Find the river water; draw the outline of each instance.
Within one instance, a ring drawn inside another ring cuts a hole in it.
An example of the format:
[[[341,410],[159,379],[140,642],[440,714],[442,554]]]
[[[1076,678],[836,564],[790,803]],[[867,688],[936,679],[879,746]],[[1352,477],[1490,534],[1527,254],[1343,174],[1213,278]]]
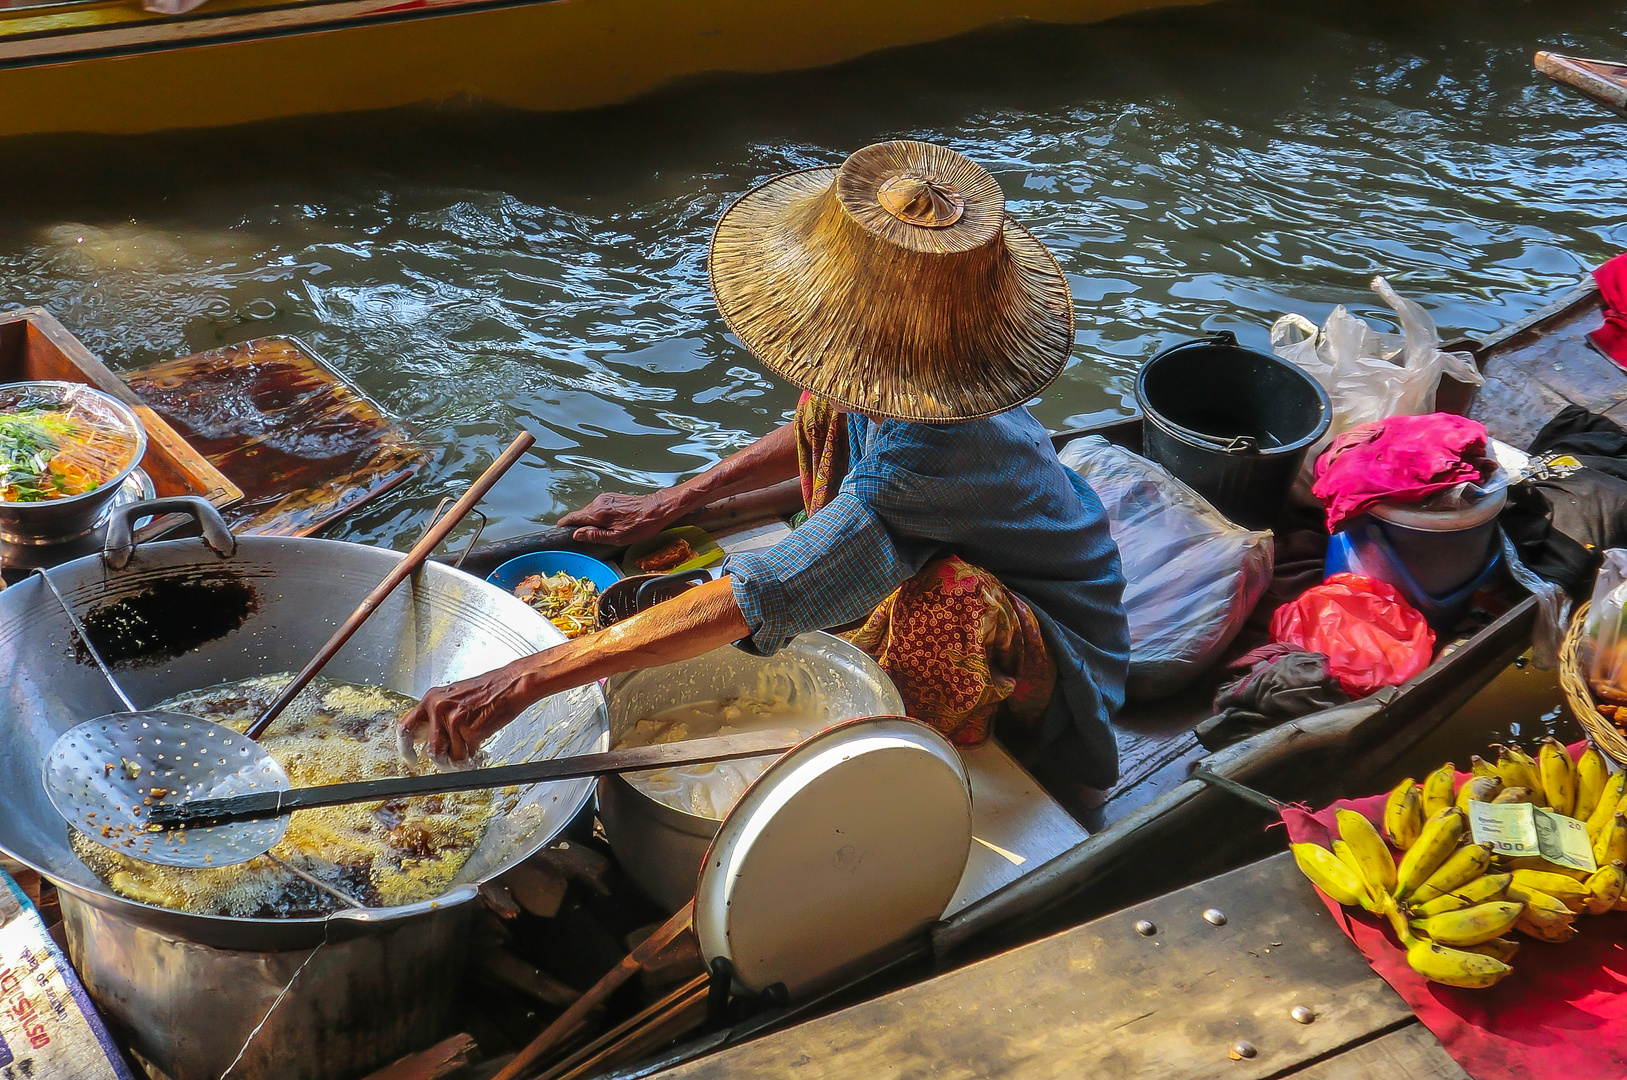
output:
[[[431,449],[432,463],[399,501],[360,514],[331,535],[404,545],[436,498],[473,477],[520,426],[536,434],[539,448],[488,500],[493,536],[519,533],[610,488],[644,491],[694,472],[771,428],[795,403],[725,332],[707,294],[703,252],[721,208],[756,181],[784,170],[829,162],[872,140],[906,136],[946,142],[987,165],[1003,183],[1010,211],[1053,248],[1070,277],[1079,315],[1074,363],[1034,409],[1054,429],[1127,411],[1133,370],[1165,344],[1225,327],[1257,345],[1282,311],[1320,318],[1338,301],[1379,318],[1367,279],[1379,272],[1428,306],[1447,333],[1487,331],[1528,312],[1627,244],[1627,126],[1532,71],[1534,48],[1617,56],[1627,35],[1627,2],[1242,0],[1082,27],[1005,27],[804,74],[699,79],[635,104],[583,115],[537,116],[464,105],[136,138],[56,138],[7,143],[0,217],[0,305],[42,303],[118,370],[261,335],[295,334],[413,427]]]

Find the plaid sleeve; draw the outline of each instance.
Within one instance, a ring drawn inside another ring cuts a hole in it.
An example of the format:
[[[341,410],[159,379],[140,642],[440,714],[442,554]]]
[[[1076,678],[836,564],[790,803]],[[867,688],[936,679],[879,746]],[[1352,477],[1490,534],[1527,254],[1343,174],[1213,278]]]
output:
[[[916,571],[915,560],[901,552],[884,524],[859,497],[845,491],[768,551],[730,556],[722,570],[731,577],[734,595],[752,635],[749,644],[755,652],[770,656],[800,633],[837,626],[862,618]]]

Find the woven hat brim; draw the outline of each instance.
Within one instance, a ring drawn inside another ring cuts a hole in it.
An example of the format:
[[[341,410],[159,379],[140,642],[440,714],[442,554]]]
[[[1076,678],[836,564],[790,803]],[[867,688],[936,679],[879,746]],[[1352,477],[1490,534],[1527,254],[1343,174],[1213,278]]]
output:
[[[954,423],[992,416],[1028,401],[1054,382],[1066,365],[1073,346],[1073,310],[1066,278],[1052,254],[1024,228],[1006,216],[999,241],[981,252],[913,253],[882,245],[843,218],[830,189],[838,169],[826,167],[784,174],[763,183],[732,205],[714,227],[707,268],[719,311],[730,331],[770,370],[795,385],[868,415],[930,423]]]

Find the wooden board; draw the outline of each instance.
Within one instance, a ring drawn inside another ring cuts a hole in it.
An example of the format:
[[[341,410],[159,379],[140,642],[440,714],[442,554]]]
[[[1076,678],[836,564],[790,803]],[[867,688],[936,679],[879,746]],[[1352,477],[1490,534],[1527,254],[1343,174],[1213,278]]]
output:
[[[1437,1039],[1419,1023],[1414,1022],[1367,1043],[1355,1046],[1333,1057],[1290,1074],[1296,1080],[1467,1080],[1471,1080],[1470,1075],[1450,1057]]]
[[[135,411],[147,432],[148,446],[141,463],[159,497],[188,495],[203,497],[220,509],[241,501],[243,492],[131,390],[43,308],[23,308],[0,313],[0,382],[49,380],[85,383],[121,400]]]
[[[1591,277],[1573,292],[1486,340],[1475,350],[1486,379],[1468,414],[1485,425],[1492,435],[1523,450],[1548,420],[1569,404],[1577,404],[1627,425],[1627,374],[1590,344],[1585,335],[1602,325],[1602,302]]]
[[[1406,1004],[1370,969],[1285,853],[888,995],[659,1074],[674,1080],[795,1074],[800,1080],[931,1076],[936,1080],[993,1080],[997,1078],[1158,1077],[1162,1080],[1260,1080],[1292,1072],[1413,1022]],[[1229,1054],[1239,1039],[1252,1044],[1256,1056],[1234,1061]],[[1289,1012],[1302,1004],[1317,1014],[1308,1026],[1293,1021]],[[1202,917],[1209,907],[1225,912],[1225,925],[1213,926]],[[1148,938],[1134,930],[1137,920],[1150,920],[1158,930]]]
[[[293,338],[264,338],[156,364],[125,376],[130,388],[240,487],[245,498],[226,515],[234,531],[262,535],[310,535],[408,478],[421,467],[426,457],[404,428]]]

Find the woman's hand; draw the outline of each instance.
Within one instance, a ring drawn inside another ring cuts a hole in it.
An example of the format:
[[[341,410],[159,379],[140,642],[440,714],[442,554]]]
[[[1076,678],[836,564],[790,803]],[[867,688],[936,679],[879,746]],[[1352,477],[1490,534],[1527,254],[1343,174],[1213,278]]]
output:
[[[563,527],[575,527],[574,539],[581,542],[626,545],[656,535],[682,514],[682,510],[668,491],[639,496],[616,493],[601,493],[584,509],[564,515],[557,523]]]
[[[432,756],[460,761],[472,756],[482,741],[516,718],[531,703],[517,687],[515,675],[506,668],[500,669],[450,685],[432,688],[399,723],[403,746],[409,746],[427,727],[427,745]]]

